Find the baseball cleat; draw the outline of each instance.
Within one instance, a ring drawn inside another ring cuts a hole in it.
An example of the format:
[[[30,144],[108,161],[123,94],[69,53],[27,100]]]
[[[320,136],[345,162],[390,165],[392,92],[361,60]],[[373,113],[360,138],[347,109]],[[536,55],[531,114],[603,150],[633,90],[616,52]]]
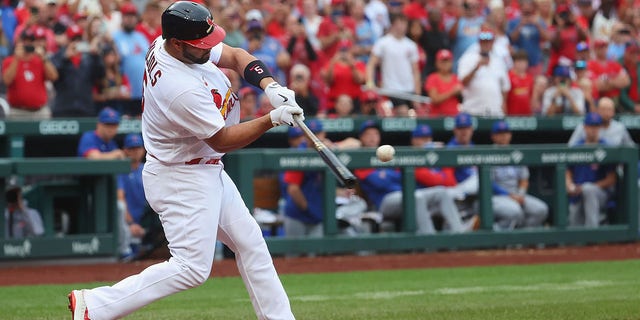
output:
[[[68,294],[69,303],[68,307],[72,314],[72,320],[90,320],[84,298],[82,290],[74,290]]]

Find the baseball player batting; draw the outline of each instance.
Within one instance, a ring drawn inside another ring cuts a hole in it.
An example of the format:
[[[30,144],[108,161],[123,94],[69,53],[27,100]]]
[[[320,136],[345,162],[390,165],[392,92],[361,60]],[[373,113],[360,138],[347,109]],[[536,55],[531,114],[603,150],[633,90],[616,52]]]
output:
[[[235,252],[237,264],[258,319],[294,319],[286,293],[279,279],[259,227],[243,201],[237,188],[225,171],[221,158],[226,153],[246,146],[275,125],[294,125],[293,115],[303,116],[303,110],[296,105],[293,91],[276,83],[263,63],[242,49],[233,48],[221,43],[226,32],[213,22],[212,14],[202,5],[188,1],[178,1],[169,6],[162,14],[162,37],[155,40],[147,52],[144,79],[142,130],[148,160],[143,171],[143,185],[148,202],[160,218],[168,241],[171,257],[168,261],[154,265],[113,285],[83,290],[73,290],[68,296],[73,319],[114,319],[123,317],[152,302],[172,294],[201,285],[209,277],[214,257],[215,241],[219,239]],[[230,81],[218,67],[230,68],[242,74],[246,81],[264,89],[275,109],[265,116],[239,124],[240,109],[237,96],[232,92]]]

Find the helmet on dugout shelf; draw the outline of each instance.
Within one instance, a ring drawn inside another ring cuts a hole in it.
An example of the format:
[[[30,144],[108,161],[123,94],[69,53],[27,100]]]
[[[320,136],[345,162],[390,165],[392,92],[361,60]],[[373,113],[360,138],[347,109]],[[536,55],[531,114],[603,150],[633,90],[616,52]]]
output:
[[[185,42],[195,47],[202,49],[209,49],[218,44],[224,39],[226,34],[223,28],[214,23],[213,18],[209,10],[202,5],[191,1],[177,1],[168,7],[162,14],[162,38],[167,39],[174,38]]]

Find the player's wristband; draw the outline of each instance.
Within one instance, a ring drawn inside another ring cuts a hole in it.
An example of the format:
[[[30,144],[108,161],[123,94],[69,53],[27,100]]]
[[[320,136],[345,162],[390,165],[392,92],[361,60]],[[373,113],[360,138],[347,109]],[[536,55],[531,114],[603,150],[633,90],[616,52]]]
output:
[[[249,83],[257,87],[260,87],[260,81],[265,78],[272,77],[272,75],[266,65],[262,61],[258,60],[254,60],[247,65],[244,70],[244,79]]]

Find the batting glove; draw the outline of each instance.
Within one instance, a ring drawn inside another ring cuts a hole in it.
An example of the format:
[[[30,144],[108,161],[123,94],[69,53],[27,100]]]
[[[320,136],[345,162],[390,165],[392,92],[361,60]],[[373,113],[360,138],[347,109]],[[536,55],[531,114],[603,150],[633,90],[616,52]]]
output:
[[[284,105],[294,106],[298,106],[295,99],[295,93],[291,89],[282,86],[276,82],[273,82],[265,87],[264,91],[273,107],[276,108],[280,107]]]
[[[271,123],[275,126],[286,124],[293,127],[295,123],[293,119],[293,115],[299,115],[300,119],[304,121],[303,109],[297,106],[288,105],[284,105],[271,111],[270,112]]]

